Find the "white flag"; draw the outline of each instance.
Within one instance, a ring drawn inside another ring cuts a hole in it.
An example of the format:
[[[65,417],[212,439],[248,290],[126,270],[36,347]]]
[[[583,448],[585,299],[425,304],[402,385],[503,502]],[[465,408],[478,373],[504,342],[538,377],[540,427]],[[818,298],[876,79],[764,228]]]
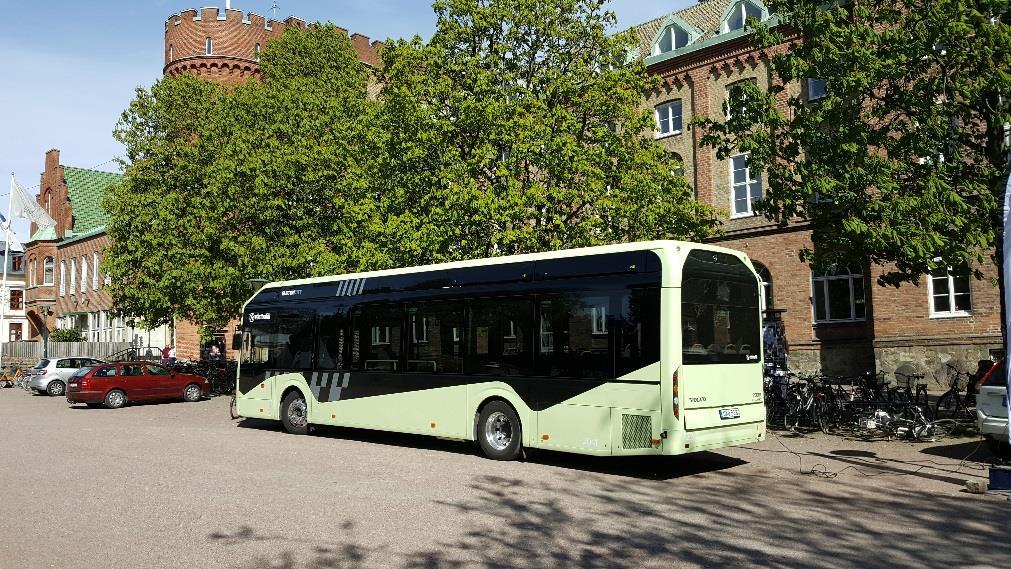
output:
[[[21,187],[12,176],[11,181],[11,208],[10,213],[11,217],[19,217],[33,222],[41,228],[54,227],[56,224],[55,220],[48,214],[44,208],[35,201],[34,197]]]
[[[25,251],[24,245],[19,241],[15,234],[10,221],[8,221],[1,226],[4,230],[8,249],[11,251],[21,252]]]

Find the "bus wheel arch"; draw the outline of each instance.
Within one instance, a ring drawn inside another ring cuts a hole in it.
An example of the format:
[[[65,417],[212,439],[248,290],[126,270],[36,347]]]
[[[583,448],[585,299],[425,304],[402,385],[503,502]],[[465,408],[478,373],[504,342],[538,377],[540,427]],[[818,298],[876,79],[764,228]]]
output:
[[[485,456],[494,460],[514,460],[522,455],[523,449],[523,427],[520,415],[515,406],[504,397],[492,396],[484,400],[478,408],[475,417],[475,439]]]
[[[308,434],[309,430],[309,402],[302,390],[295,386],[289,386],[283,391],[279,408],[279,417],[285,429],[288,433],[301,435]]]

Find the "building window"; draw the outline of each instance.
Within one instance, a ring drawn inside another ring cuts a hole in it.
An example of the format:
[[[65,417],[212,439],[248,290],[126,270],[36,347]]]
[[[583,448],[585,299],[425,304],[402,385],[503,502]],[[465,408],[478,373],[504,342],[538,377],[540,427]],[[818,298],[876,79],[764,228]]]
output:
[[[254,56],[255,61],[259,62],[260,60],[260,44],[258,43],[255,45]]]
[[[845,267],[834,266],[821,275],[812,274],[813,296],[816,322],[863,321],[866,315],[864,283],[862,274],[852,271]]]
[[[747,18],[752,18],[759,20],[763,20],[763,13],[761,9],[750,1],[745,0],[735,4],[726,15],[723,24],[723,33],[744,29],[747,23]]]
[[[71,259],[70,272],[70,279],[69,294],[74,295],[76,294],[77,280],[77,266],[76,259]]]
[[[46,207],[47,213],[52,214],[52,210],[51,206],[52,196],[51,192],[47,191],[46,196]]]
[[[970,275],[967,267],[963,266],[956,268],[939,268],[931,271],[928,285],[930,297],[930,317],[968,316],[971,312],[972,306],[970,288]]]
[[[10,309],[18,311],[24,309],[24,291],[19,289],[14,289],[10,291]]]
[[[600,335],[607,334],[607,308],[606,304],[596,305],[591,307],[591,333],[595,335]]]
[[[653,55],[658,55],[676,50],[684,47],[690,43],[691,37],[689,33],[676,24],[672,24],[665,27],[658,37],[653,47]]]
[[[54,261],[52,257],[46,257],[44,260],[44,277],[43,284],[48,285],[54,285]]]
[[[657,129],[657,136],[661,137],[680,133],[682,129],[682,100],[678,100],[663,104],[656,107],[655,114]]]
[[[170,44],[169,51],[169,58],[168,58],[170,62],[174,60],[174,51],[173,46],[174,45]]]
[[[816,78],[806,78],[807,100],[812,101],[820,99],[826,96],[826,85],[825,80]]]
[[[213,41],[211,37],[206,37],[205,44],[205,51],[206,55],[213,55]]]
[[[97,291],[99,288],[99,269],[100,261],[98,253],[94,252],[92,256],[92,289]]]
[[[23,262],[24,256],[19,254],[15,254],[12,256],[11,267],[12,272],[18,272],[23,271]]]
[[[371,345],[386,345],[390,344],[390,326],[373,326],[371,334],[372,338]]]
[[[59,292],[59,296],[65,296],[66,292],[66,262],[61,260],[60,267],[60,275]]]
[[[33,287],[36,285],[36,262],[33,257],[29,262],[28,286]]]
[[[762,198],[762,183],[759,175],[752,171],[749,162],[750,153],[743,153],[731,157],[732,208],[733,216],[741,216],[754,215],[754,203]]]
[[[539,352],[542,354],[549,354],[554,352],[554,334],[552,324],[550,318],[551,302],[542,302],[539,329]]]
[[[86,292],[88,283],[88,262],[86,257],[82,255],[81,260],[81,273],[80,290],[82,293]]]
[[[428,343],[428,332],[429,322],[427,317],[419,317],[414,314],[411,315],[412,331],[412,342],[416,344],[421,343]]]
[[[23,337],[23,331],[21,323],[11,323],[9,329],[9,341],[14,342],[21,341]]]
[[[762,290],[762,296],[764,303],[763,310],[769,310],[774,308],[773,293],[773,284],[771,274],[767,267],[762,264],[757,262],[753,262],[754,267],[760,279],[760,283]]]

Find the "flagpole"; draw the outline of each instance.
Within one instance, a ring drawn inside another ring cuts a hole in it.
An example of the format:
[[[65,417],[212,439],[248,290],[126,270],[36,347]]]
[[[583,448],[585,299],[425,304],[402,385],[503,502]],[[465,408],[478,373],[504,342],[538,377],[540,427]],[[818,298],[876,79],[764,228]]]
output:
[[[2,369],[3,363],[3,347],[9,337],[5,332],[5,318],[7,306],[9,302],[9,295],[7,289],[7,280],[9,261],[9,248],[11,224],[11,208],[15,182],[14,172],[11,172],[11,185],[8,198],[7,217],[4,234],[4,248],[2,285],[0,285],[0,369]]]

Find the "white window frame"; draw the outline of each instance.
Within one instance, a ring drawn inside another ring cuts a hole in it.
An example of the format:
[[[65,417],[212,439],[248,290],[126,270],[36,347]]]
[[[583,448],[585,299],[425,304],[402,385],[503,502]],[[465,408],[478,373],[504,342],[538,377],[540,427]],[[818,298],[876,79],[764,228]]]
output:
[[[676,99],[656,106],[654,110],[655,125],[656,129],[655,134],[655,138],[661,138],[678,135],[683,132],[683,99]],[[665,125],[661,118],[662,110],[670,110]],[[677,128],[675,128],[674,121],[675,116],[673,110],[675,104],[678,108],[677,119]],[[665,126],[670,130],[664,131]]]
[[[721,33],[727,33],[746,29],[748,16],[747,15],[747,5],[751,5],[754,9],[758,11],[758,20],[763,22],[766,17],[766,11],[759,5],[748,0],[741,0],[732,4],[727,11],[721,23]],[[738,9],[742,18],[742,24],[740,28],[731,29],[729,23],[734,14]]]
[[[372,341],[371,346],[384,345],[390,345],[390,326],[373,326],[371,330]]]
[[[827,96],[827,87],[824,79],[816,78],[805,78],[805,85],[807,93],[807,101],[814,101],[819,100]],[[812,84],[818,84],[819,82],[821,86],[821,94],[817,96],[813,96],[814,91],[812,88]]]
[[[67,268],[65,260],[61,260],[60,267],[59,297],[64,297],[66,294],[66,270]]]
[[[935,310],[934,280],[943,277],[936,277],[931,273],[927,273],[928,287],[928,305],[930,318],[951,318],[972,316],[973,297],[971,283],[971,275],[965,275],[968,284],[970,309],[968,311],[962,310],[957,310],[955,302],[954,281],[955,277],[962,278],[961,275],[952,275],[953,267],[945,267],[948,290],[949,311],[939,311]]]
[[[75,258],[72,257],[70,267],[70,278],[69,295],[76,295],[77,281],[77,262]]]
[[[88,287],[88,262],[87,257],[82,255],[81,260],[81,271],[80,292],[85,293]]]
[[[420,317],[421,329],[421,334],[418,333],[418,325],[419,319],[417,315],[413,314],[411,315],[412,325],[412,343],[417,344],[428,343],[428,318],[424,316]]]
[[[819,275],[812,271],[811,285],[812,289],[812,322],[820,324],[854,322],[865,322],[867,313],[867,293],[864,283],[864,277],[862,273],[854,273],[848,269],[846,274],[832,275]],[[850,316],[846,318],[833,318],[829,296],[829,282],[836,280],[848,280]],[[856,316],[856,308],[855,291],[857,285],[863,292],[864,316]],[[827,317],[826,319],[818,319],[815,297],[818,293],[822,295]]]
[[[44,258],[43,269],[43,284],[49,286],[54,285],[55,277],[55,261],[53,257],[49,256]]]
[[[753,190],[756,185],[761,194],[758,199],[764,194],[764,189],[760,173],[757,177],[752,178],[751,166],[748,160],[750,156],[750,152],[746,152],[731,156],[728,163],[730,190],[730,204],[731,218],[741,218],[754,216],[755,213],[753,205],[756,198],[753,194]],[[739,212],[736,209],[736,191],[739,185],[747,188],[747,211]],[[746,166],[745,169],[745,181],[740,184],[735,183],[735,175],[734,160],[740,157],[744,157]]]
[[[550,322],[548,316],[542,313],[540,316],[539,331],[539,353],[544,354],[554,353],[553,330]]]
[[[205,40],[205,55],[214,55],[213,46],[213,40],[211,36],[207,36]]]
[[[591,307],[590,316],[591,314],[591,333],[595,335],[603,335],[608,333],[607,324],[607,307],[604,305],[596,305]]]
[[[99,266],[100,262],[99,254],[97,252],[93,252],[92,257],[92,289],[96,291],[100,288]]]
[[[652,54],[654,56],[668,53],[672,53],[687,46],[693,42],[693,34],[676,23],[668,23],[657,36],[653,45]],[[678,44],[675,30],[680,31],[685,37],[685,42],[681,45]],[[671,47],[670,49],[663,49],[660,45],[664,42],[665,38],[669,38]]]

